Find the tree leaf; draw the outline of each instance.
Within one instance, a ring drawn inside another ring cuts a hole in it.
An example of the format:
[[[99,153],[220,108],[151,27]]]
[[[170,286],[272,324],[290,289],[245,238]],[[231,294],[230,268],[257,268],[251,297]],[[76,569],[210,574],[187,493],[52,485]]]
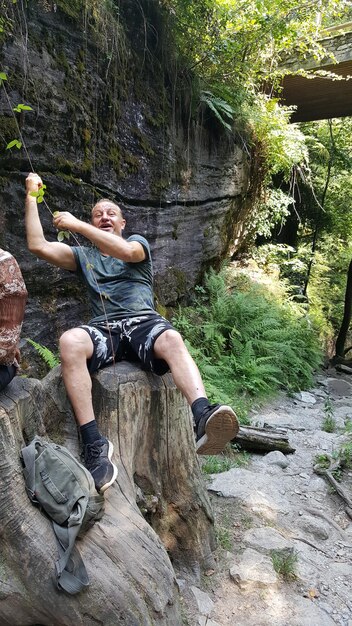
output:
[[[6,73],[2,72],[0,72],[0,80],[5,81],[7,80],[7,76]]]
[[[28,111],[32,111],[33,109],[29,105],[19,104],[17,106],[13,108],[14,113],[15,112]]]
[[[7,144],[6,149],[12,149],[10,148],[15,147],[19,149],[22,147],[22,143],[18,140],[16,139],[14,140],[13,140]]]

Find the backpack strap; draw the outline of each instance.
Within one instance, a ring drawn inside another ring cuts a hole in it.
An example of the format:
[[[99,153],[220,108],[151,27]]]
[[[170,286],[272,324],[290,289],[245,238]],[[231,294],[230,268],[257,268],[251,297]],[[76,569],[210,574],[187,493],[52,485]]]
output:
[[[77,593],[89,585],[89,581],[87,571],[79,552],[75,544],[76,539],[81,527],[81,522],[83,518],[87,504],[87,502],[84,498],[84,503],[79,502],[78,506],[83,512],[73,516],[74,523],[70,525],[71,517],[69,518],[67,527],[60,525],[53,521],[53,528],[57,542],[59,554],[59,558],[56,563],[57,587],[71,594]]]
[[[28,446],[21,449],[21,455],[23,460],[24,466],[24,470],[26,479],[25,483],[26,490],[31,500],[35,499],[35,470],[36,448],[36,442],[41,440],[37,437],[35,437]]]

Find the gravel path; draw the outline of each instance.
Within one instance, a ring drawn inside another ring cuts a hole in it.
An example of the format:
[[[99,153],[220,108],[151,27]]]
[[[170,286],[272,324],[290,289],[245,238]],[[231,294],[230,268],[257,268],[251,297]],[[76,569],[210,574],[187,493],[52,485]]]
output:
[[[352,424],[352,377],[330,370],[317,377],[316,387],[307,393],[296,394],[293,398],[282,395],[278,400],[252,415],[252,425],[262,427],[266,424],[287,428],[291,445],[296,448],[296,453],[285,456],[279,452],[272,452],[263,456],[251,454],[248,465],[208,477],[208,487],[215,512],[219,546],[216,553],[216,567],[205,575],[190,579],[180,577],[179,582],[185,608],[184,625],[195,626],[327,626],[333,625],[352,626],[352,520],[346,511],[347,506],[327,480],[313,471],[318,455],[332,455],[345,443],[352,440],[352,432],[346,435],[346,425]],[[352,500],[352,469],[344,470],[341,485]],[[331,417],[337,426],[332,434],[324,430],[324,419]],[[288,578],[279,575],[273,566],[273,553],[275,559],[287,573]]]

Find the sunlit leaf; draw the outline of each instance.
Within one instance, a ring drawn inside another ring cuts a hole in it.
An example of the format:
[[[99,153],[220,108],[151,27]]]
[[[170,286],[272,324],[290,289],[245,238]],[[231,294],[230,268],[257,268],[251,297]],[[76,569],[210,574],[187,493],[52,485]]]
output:
[[[28,111],[32,111],[33,109],[29,105],[19,104],[17,106],[13,108],[14,113],[15,112]]]
[[[6,149],[10,149],[14,147],[17,147],[15,148],[20,149],[22,146],[22,142],[18,141],[20,140],[14,139],[16,140],[13,140],[7,144]]]

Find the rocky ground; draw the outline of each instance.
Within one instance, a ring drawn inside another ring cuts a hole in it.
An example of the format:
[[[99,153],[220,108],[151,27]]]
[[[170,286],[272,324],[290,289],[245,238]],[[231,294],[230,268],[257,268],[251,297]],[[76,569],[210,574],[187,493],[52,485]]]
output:
[[[296,450],[294,454],[285,455],[277,451],[263,455],[251,454],[247,464],[206,478],[215,513],[219,544],[216,555],[216,566],[195,581],[180,576],[179,583],[184,602],[184,624],[190,626],[324,626],[335,625],[352,626],[352,522],[347,505],[326,479],[313,471],[317,458],[327,454],[332,455],[345,443],[352,440],[352,405],[352,377],[329,370],[318,376],[315,388],[292,397],[283,396],[252,416],[252,425],[283,427],[287,429],[290,443]],[[343,470],[339,484],[352,501],[352,469]],[[328,420],[335,422],[335,432],[325,432]]]

